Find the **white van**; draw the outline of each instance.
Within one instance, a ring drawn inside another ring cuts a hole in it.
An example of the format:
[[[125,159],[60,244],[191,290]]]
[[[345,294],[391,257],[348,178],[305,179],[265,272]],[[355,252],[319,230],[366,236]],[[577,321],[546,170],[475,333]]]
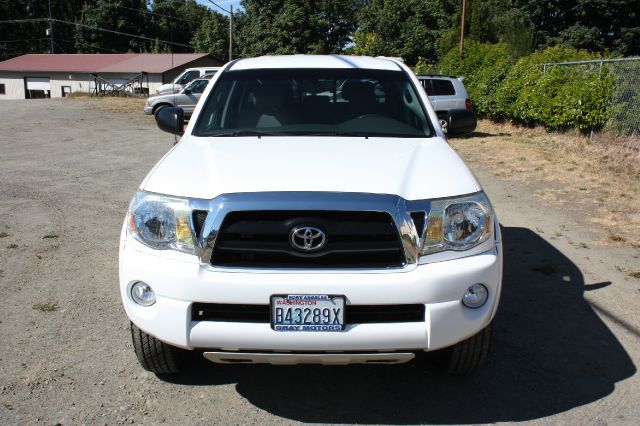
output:
[[[195,79],[208,74],[214,74],[221,68],[217,67],[199,67],[197,68],[188,68],[171,83],[162,85],[157,89],[156,94],[161,95],[175,93],[179,92],[188,84]]]

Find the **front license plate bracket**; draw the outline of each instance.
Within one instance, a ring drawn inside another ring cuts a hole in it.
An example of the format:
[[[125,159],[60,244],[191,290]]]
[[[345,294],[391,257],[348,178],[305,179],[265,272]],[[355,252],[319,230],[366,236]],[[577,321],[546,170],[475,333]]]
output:
[[[289,332],[338,332],[344,330],[344,323],[346,300],[344,295],[320,295],[301,294],[297,295],[273,295],[270,299],[271,328],[276,331]]]

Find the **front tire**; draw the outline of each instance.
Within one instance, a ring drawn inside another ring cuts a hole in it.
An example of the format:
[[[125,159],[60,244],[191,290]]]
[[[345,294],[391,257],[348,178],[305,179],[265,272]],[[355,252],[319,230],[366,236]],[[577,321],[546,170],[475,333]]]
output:
[[[178,348],[167,344],[146,333],[138,328],[135,324],[131,323],[131,333],[134,351],[141,366],[146,370],[158,375],[167,374],[175,374],[184,370],[188,364],[188,361],[191,355],[191,351]]]
[[[156,107],[153,112],[154,116],[157,118],[159,112],[163,109],[169,106],[170,105],[165,104],[161,104]]]
[[[491,323],[489,325],[476,334],[450,347],[436,351],[439,366],[444,372],[457,375],[469,375],[475,372],[486,360],[490,350],[492,334]]]

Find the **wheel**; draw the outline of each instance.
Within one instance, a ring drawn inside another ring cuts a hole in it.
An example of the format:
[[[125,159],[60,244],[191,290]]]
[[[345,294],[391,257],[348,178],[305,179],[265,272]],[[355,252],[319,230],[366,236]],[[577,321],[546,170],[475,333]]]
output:
[[[488,355],[490,347],[492,333],[490,324],[478,333],[450,347],[436,351],[436,361],[441,369],[447,373],[459,375],[468,375],[476,371],[479,366],[485,361]]]
[[[175,374],[185,369],[191,356],[191,351],[178,348],[167,344],[146,333],[138,328],[135,324],[131,323],[131,331],[133,346],[136,355],[141,366],[146,370],[156,374]]]
[[[157,119],[158,114],[162,109],[167,107],[169,105],[164,104],[160,104],[162,105],[157,106],[153,112],[154,115]]]

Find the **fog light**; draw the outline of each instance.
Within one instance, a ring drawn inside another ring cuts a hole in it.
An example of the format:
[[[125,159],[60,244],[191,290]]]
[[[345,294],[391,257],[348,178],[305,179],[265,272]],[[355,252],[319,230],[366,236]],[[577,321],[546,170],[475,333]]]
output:
[[[483,306],[486,302],[488,298],[488,289],[484,285],[480,284],[474,284],[468,288],[464,295],[463,294],[462,302],[466,307],[474,309]]]
[[[149,285],[143,282],[136,282],[131,288],[131,296],[134,301],[138,304],[142,306],[149,306],[153,305],[156,301],[155,293]]]

